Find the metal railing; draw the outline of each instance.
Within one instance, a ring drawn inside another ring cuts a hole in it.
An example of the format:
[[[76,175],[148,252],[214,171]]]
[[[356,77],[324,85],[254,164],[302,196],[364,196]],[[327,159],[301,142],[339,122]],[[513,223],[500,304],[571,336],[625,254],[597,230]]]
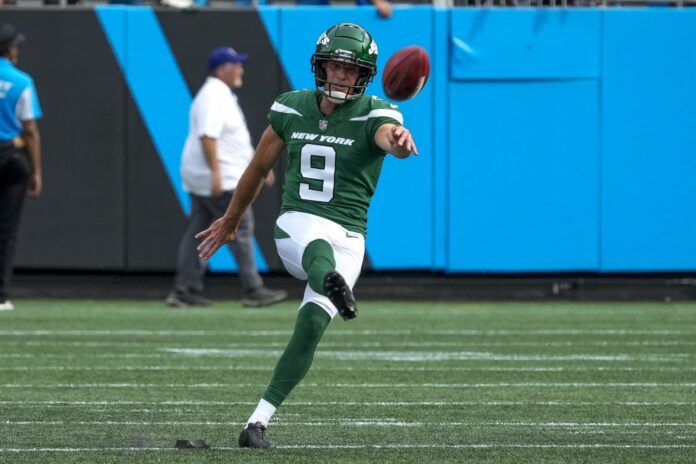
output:
[[[564,8],[583,7],[663,7],[683,7],[696,6],[696,0],[438,0],[440,6],[466,7],[506,7],[510,8],[521,7],[560,7]]]
[[[596,7],[618,8],[625,7],[696,7],[696,0],[432,0],[432,4],[439,7],[489,7],[512,8],[555,8]],[[95,5],[108,4],[109,0],[0,0],[0,9],[5,5],[20,7],[60,6],[65,7],[80,6],[87,7]],[[216,8],[231,8],[256,6],[260,4],[279,5],[292,5],[295,0],[250,0],[246,1],[224,0],[205,0],[207,7]],[[137,4],[155,6],[161,5],[167,6],[166,0],[140,0]],[[421,4],[429,4],[427,0],[395,0],[394,5]],[[206,8],[197,2],[193,0],[192,8]],[[340,0],[333,2],[338,5],[353,4]]]

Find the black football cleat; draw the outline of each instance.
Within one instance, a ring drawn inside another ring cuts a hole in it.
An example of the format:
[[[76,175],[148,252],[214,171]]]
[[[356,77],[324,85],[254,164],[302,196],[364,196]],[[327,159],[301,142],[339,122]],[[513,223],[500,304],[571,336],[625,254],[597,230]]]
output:
[[[257,448],[266,449],[274,447],[273,443],[266,437],[266,427],[259,422],[254,423],[256,424],[250,423],[247,426],[241,433],[238,441],[240,448]]]
[[[354,319],[357,315],[358,310],[355,298],[352,291],[341,274],[335,271],[330,271],[326,276],[324,282],[324,288],[325,294],[331,301],[337,309],[339,313],[344,320]]]

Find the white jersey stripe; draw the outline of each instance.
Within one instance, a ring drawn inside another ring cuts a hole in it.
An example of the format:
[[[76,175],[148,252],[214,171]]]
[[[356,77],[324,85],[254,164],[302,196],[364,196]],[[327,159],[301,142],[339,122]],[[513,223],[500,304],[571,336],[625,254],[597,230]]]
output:
[[[35,105],[31,86],[27,86],[24,90],[17,101],[15,114],[18,121],[26,121],[36,119]]]
[[[300,116],[304,116],[303,115],[294,109],[282,104],[278,102],[274,102],[271,108],[270,107],[271,111],[274,111],[282,113],[292,114]]]
[[[351,118],[350,121],[366,121],[370,118],[384,117],[388,117],[393,119],[397,121],[401,124],[403,124],[403,117],[401,113],[395,110],[387,109],[377,109],[370,111],[367,115],[358,117]]]

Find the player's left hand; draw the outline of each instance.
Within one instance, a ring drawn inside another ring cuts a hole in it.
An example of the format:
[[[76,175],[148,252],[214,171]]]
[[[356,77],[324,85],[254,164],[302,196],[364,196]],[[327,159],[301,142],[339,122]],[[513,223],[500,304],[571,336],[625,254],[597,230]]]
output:
[[[415,143],[409,130],[402,126],[394,125],[387,134],[387,139],[391,145],[400,148],[403,153],[406,154],[414,153],[415,155],[419,154]]]
[[[35,198],[40,196],[42,189],[42,178],[41,174],[34,173],[29,179],[27,186],[26,194],[30,197],[34,197]]]
[[[203,240],[196,249],[199,251],[199,257],[206,260],[213,256],[218,249],[235,238],[237,233],[237,223],[223,216],[212,223],[209,228],[196,234],[195,238]]]

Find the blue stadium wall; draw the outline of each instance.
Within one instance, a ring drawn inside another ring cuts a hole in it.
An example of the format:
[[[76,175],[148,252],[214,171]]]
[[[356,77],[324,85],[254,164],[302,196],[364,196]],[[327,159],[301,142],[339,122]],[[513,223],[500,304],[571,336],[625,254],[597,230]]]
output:
[[[422,155],[405,160],[387,159],[369,217],[368,266],[374,269],[426,269],[450,272],[696,271],[696,48],[696,12],[689,9],[441,9],[398,6],[391,21],[378,18],[372,8],[262,7],[257,10],[183,12],[134,7],[100,7],[93,11],[3,12],[1,19],[14,22],[31,37],[23,52],[22,67],[35,75],[46,117],[41,126],[46,134],[46,190],[43,198],[28,205],[17,264],[25,268],[136,270],[171,270],[188,203],[178,176],[178,158],[186,131],[186,108],[204,76],[204,56],[211,47],[226,43],[252,54],[240,98],[255,139],[263,128],[265,113],[277,92],[314,86],[308,62],[318,34],[338,21],[357,21],[373,33],[380,47],[379,68],[396,49],[412,44],[424,45],[432,59],[431,79],[419,97],[400,105]],[[281,270],[269,231],[280,202],[280,188],[265,192],[256,204],[258,257],[263,269]],[[224,253],[212,264],[216,270],[235,270],[234,260]],[[379,73],[370,91],[383,97]],[[88,52],[76,55],[71,43]]]

